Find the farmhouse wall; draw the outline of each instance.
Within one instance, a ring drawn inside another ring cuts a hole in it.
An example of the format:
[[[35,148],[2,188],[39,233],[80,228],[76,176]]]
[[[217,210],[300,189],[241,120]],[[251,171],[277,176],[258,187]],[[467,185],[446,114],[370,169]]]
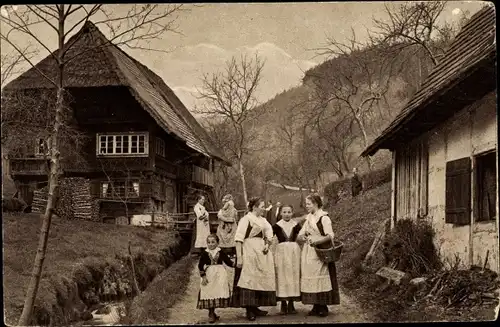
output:
[[[497,221],[475,222],[468,226],[459,226],[445,223],[446,169],[446,162],[475,155],[488,150],[495,149],[497,141],[496,104],[496,94],[492,92],[469,107],[464,108],[448,121],[428,133],[429,157],[429,193],[428,198],[429,216],[437,233],[436,242],[444,259],[454,262],[456,254],[464,265],[483,265],[487,250],[489,250],[489,256],[488,260],[490,269],[498,271],[499,258]],[[498,221],[498,206],[496,215]]]

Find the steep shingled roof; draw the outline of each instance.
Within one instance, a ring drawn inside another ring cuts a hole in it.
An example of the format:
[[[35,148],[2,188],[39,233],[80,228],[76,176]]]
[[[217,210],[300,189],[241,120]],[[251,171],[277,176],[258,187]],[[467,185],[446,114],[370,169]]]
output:
[[[115,45],[101,45],[109,42],[93,23],[89,22],[84,25],[82,29],[65,43],[69,44],[75,42],[66,55],[68,59],[82,51],[86,51],[85,55],[81,55],[67,64],[64,77],[65,87],[86,87],[115,86],[120,85],[128,87],[132,94],[143,107],[167,133],[171,133],[186,142],[188,146],[196,151],[209,157],[213,157],[228,164],[229,162],[212,142],[208,134],[173,92],[159,76]],[[55,67],[56,63],[50,55],[33,67],[5,86],[6,91],[12,90],[42,88],[52,88],[52,84],[40,75],[39,71],[54,79],[57,71]]]
[[[486,6],[472,16],[468,23],[462,28],[446,52],[441,62],[439,62],[424,82],[419,90],[391,123],[374,142],[363,151],[362,156],[373,155],[378,149],[387,148],[386,141],[390,138],[396,138],[398,131],[412,120],[417,112],[432,102],[432,97],[437,94],[446,92],[448,86],[464,78],[467,72],[496,55],[496,33],[495,8],[492,6]]]

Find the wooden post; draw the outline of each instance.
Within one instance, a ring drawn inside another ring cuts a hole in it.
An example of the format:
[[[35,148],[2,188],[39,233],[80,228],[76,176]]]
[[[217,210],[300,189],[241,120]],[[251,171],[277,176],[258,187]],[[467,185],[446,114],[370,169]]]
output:
[[[391,231],[394,227],[396,220],[396,201],[397,193],[396,186],[397,188],[396,178],[397,174],[396,173],[396,150],[392,151],[392,158],[391,189],[391,214],[390,225],[390,229]]]
[[[497,178],[496,197],[497,201],[496,202],[496,228],[497,234],[496,232],[497,243],[498,245],[498,242],[499,234],[498,234],[500,226],[499,225],[500,218],[499,215],[499,200],[498,202],[499,194],[499,189],[498,178],[499,174],[498,163],[498,143],[496,143],[496,174]],[[500,272],[500,260],[498,260],[498,253],[497,255],[497,272]]]
[[[129,257],[131,265],[132,283],[133,288],[136,296],[140,294],[140,290],[137,281],[135,272],[135,268],[134,259],[131,250],[131,242],[129,241],[128,245],[128,249]]]
[[[379,228],[379,229],[373,242],[372,245],[363,262],[365,265],[369,265],[372,258],[378,246],[383,238],[384,238],[386,230],[385,228],[387,221],[387,219],[383,221],[383,222]]]

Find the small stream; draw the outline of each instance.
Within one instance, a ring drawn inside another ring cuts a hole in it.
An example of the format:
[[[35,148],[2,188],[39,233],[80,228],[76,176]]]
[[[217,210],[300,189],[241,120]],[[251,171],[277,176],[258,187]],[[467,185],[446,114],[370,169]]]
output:
[[[98,309],[91,311],[92,315],[92,319],[84,322],[83,326],[98,325],[115,325],[119,324],[121,319],[126,316],[127,312],[126,311],[125,301],[115,301],[117,302],[102,303]]]

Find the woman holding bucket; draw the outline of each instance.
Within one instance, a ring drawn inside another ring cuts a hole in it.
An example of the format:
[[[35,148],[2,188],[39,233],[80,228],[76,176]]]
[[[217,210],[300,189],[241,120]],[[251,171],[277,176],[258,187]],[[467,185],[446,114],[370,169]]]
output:
[[[303,304],[312,304],[313,308],[307,315],[325,317],[328,315],[328,305],[336,305],[340,304],[338,283],[337,280],[335,262],[331,262],[327,263],[323,262],[316,252],[315,247],[330,243],[333,244],[334,235],[330,218],[326,212],[322,210],[322,202],[321,197],[317,194],[311,194],[306,199],[306,208],[309,214],[307,216],[303,226],[298,235],[297,242],[304,244],[301,256],[301,300]]]

